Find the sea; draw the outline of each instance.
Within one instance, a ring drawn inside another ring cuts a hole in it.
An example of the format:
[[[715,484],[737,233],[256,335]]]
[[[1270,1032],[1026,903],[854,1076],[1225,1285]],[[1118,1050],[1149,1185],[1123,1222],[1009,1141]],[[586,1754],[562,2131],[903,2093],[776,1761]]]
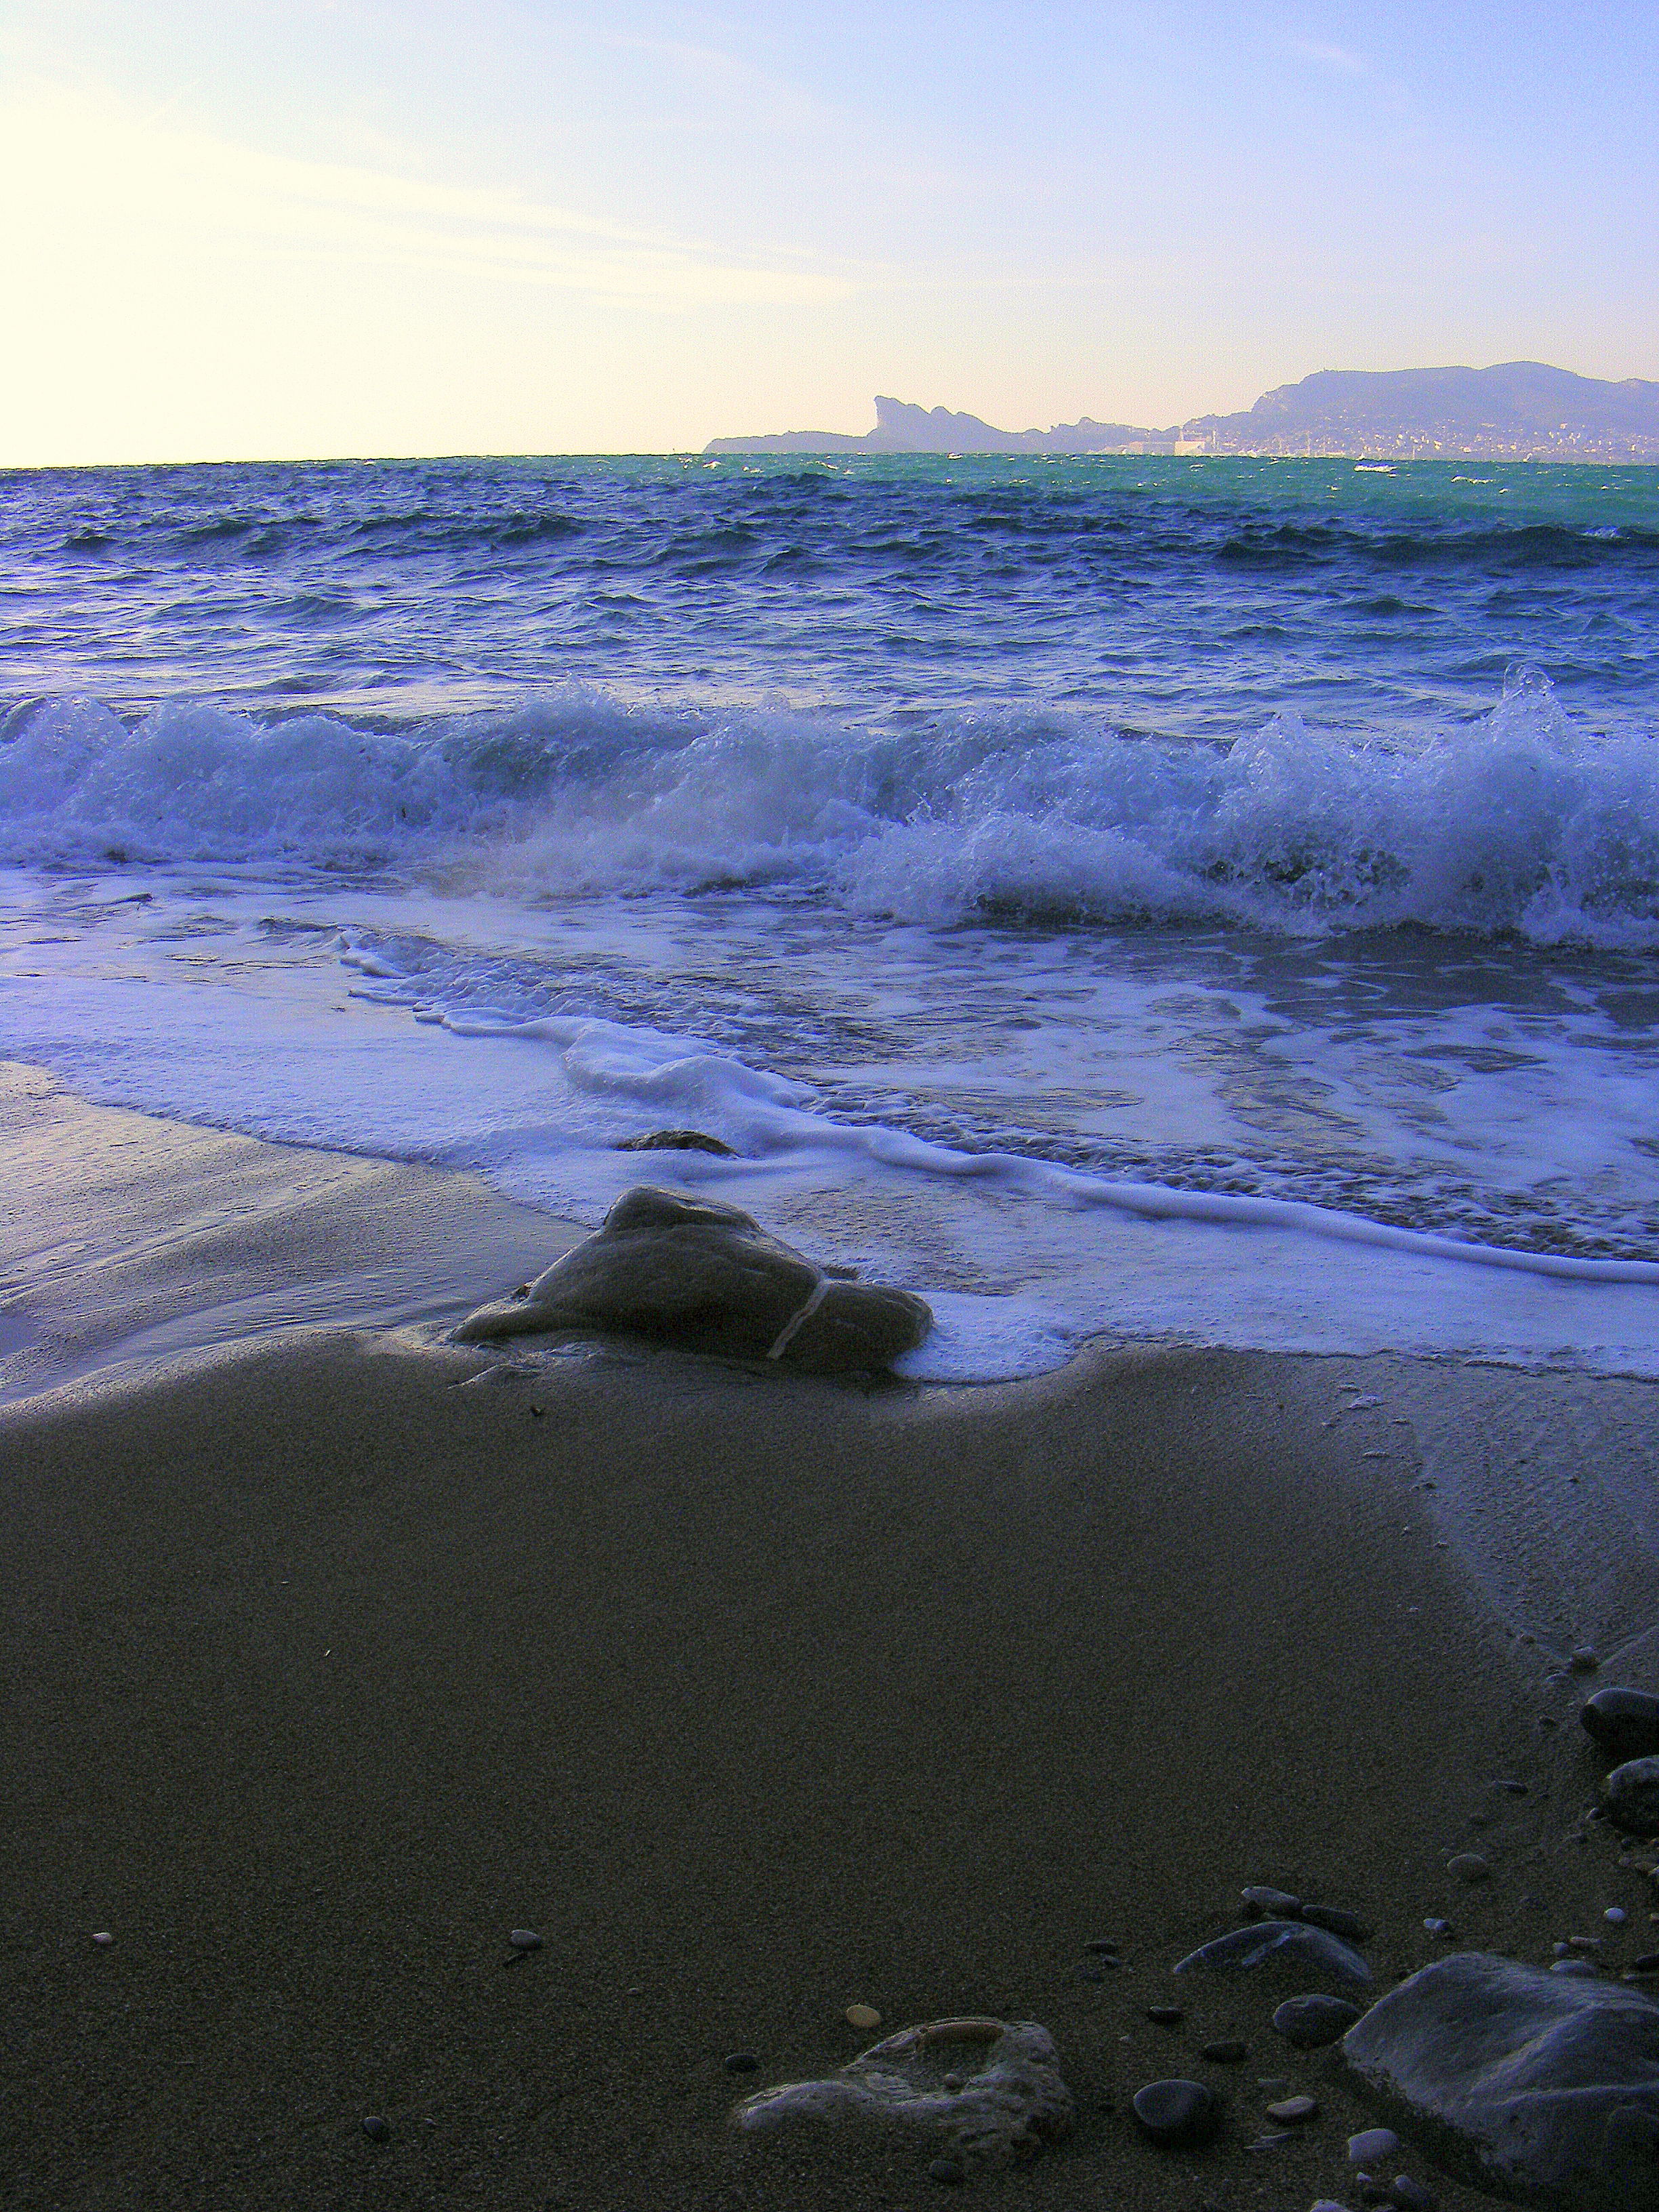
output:
[[[921,1380],[985,1382],[1056,1368],[1085,1340],[1428,1354],[1659,1375],[1659,469],[1194,456],[464,459],[14,471],[0,475],[0,1054],[46,1067],[85,1097],[289,1143],[476,1171],[515,1200],[588,1224],[641,1180],[735,1201],[811,1254],[927,1295],[936,1328],[903,1370]],[[695,1128],[732,1153],[619,1152],[627,1138]]]

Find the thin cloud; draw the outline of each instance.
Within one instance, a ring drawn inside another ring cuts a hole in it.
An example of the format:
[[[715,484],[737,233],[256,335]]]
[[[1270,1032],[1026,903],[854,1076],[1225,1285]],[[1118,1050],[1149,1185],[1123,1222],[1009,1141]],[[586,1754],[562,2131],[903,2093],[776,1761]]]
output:
[[[810,304],[842,296],[851,289],[844,276],[736,258],[669,234],[617,225],[506,189],[445,184],[376,167],[275,155],[82,96],[52,94],[15,108],[0,122],[0,160],[9,203],[70,243],[79,235],[91,246],[125,233],[177,250],[318,257],[485,277],[661,304]]]
[[[1349,75],[1369,75],[1373,65],[1368,57],[1331,43],[1291,38],[1285,41],[1287,50],[1301,58]]]

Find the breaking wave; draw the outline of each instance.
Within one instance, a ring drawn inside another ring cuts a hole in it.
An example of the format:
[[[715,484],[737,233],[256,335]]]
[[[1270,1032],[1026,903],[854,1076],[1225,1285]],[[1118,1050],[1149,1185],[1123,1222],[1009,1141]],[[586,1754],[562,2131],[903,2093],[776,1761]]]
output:
[[[1632,950],[1659,945],[1659,741],[1649,735],[1588,736],[1575,728],[1542,677],[1522,672],[1485,719],[1432,738],[1354,742],[1283,712],[1230,744],[1136,736],[1055,708],[941,716],[898,732],[780,712],[646,708],[596,690],[555,693],[517,708],[394,732],[362,729],[319,712],[261,722],[214,705],[170,702],[131,724],[88,699],[27,701],[0,723],[0,857],[21,865],[261,863],[380,870],[465,888],[555,897],[787,885],[842,899],[854,912],[938,926],[989,918],[1058,924],[1138,921],[1297,933],[1409,926]]]

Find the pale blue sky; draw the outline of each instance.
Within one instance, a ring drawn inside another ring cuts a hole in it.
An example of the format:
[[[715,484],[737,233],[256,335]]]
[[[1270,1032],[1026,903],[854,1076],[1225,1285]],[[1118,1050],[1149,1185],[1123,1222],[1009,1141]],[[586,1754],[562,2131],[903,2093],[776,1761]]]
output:
[[[1594,375],[1659,377],[1659,8],[1646,3],[1298,0],[1272,4],[889,0],[887,6],[501,0],[11,0],[0,12],[0,272],[10,331],[0,356],[0,461],[478,451],[663,450],[744,429],[868,428],[877,390],[1021,427],[1079,416],[1158,424],[1252,399],[1313,369],[1541,358]]]

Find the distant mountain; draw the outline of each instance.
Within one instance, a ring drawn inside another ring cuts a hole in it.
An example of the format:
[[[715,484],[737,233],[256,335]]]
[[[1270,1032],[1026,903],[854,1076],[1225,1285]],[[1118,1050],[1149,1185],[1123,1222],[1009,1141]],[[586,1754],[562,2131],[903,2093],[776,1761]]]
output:
[[[708,453],[1073,453],[1155,451],[1277,455],[1317,454],[1384,459],[1418,457],[1659,461],[1659,383],[1634,379],[1614,382],[1586,378],[1541,364],[1518,362],[1482,369],[1455,368],[1381,372],[1322,371],[1267,393],[1247,411],[1204,416],[1162,430],[1083,420],[1045,430],[1002,431],[970,415],[877,398],[877,427],[864,437],[813,431],[714,440]]]
[[[1307,451],[1385,457],[1439,453],[1480,458],[1659,459],[1659,383],[1632,379],[1619,383],[1586,378],[1539,363],[1515,362],[1483,369],[1457,368],[1382,372],[1323,371],[1267,393],[1246,412],[1205,417],[1182,426],[1182,437],[1218,451],[1290,453]]]
[[[1048,430],[1002,431],[970,415],[938,407],[930,410],[888,397],[876,397],[877,428],[865,435],[808,431],[713,440],[704,450],[708,453],[1086,453],[1117,447],[1158,434],[1121,424],[1098,423],[1087,419]]]

